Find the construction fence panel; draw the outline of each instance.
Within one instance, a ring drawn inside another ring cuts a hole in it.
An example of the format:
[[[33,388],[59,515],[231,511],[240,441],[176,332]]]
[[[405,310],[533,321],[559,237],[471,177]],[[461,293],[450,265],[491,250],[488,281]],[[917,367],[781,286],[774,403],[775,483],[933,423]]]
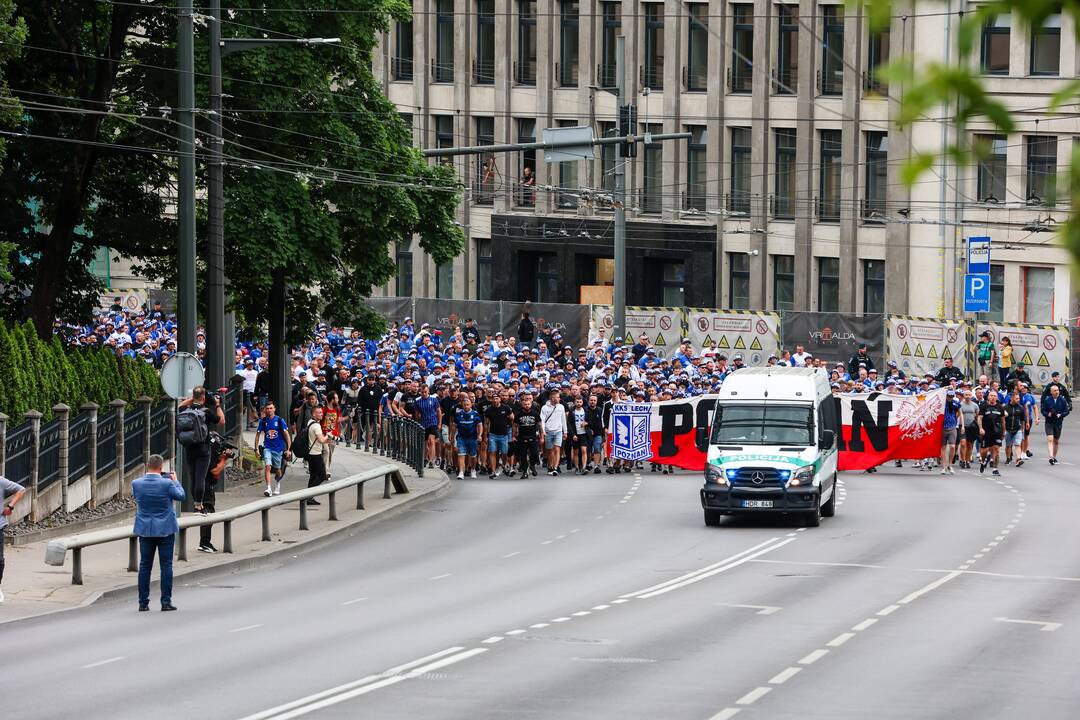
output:
[[[1002,338],[1008,337],[1014,349],[1013,358],[1015,362],[1023,362],[1035,385],[1040,387],[1049,382],[1051,373],[1055,370],[1061,372],[1066,386],[1071,387],[1072,358],[1070,350],[1071,330],[1068,326],[1060,325],[1015,324],[991,322],[983,322],[978,325],[977,332],[989,331],[993,341],[1000,346]]]
[[[558,331],[562,336],[563,344],[577,348],[586,346],[589,336],[589,306],[558,303],[526,302],[517,302],[501,301],[502,332],[508,337],[516,336],[522,313],[528,310],[535,327],[536,339],[547,330]]]
[[[678,349],[685,329],[686,317],[686,309],[677,307],[654,307],[626,306],[626,333],[624,341],[627,346],[633,345],[641,334],[647,335],[651,343],[655,346],[657,356],[662,358],[675,353]],[[611,341],[614,324],[614,311],[611,305],[591,305],[590,339],[598,337],[601,330],[606,343]]]
[[[947,320],[899,315],[888,315],[885,322],[886,344],[886,358],[897,362],[899,369],[907,375],[922,375],[926,373],[936,373],[944,364],[944,359],[951,358],[954,365],[968,376],[972,369],[969,339],[969,324],[962,320]]]
[[[695,350],[699,352],[711,347],[713,343],[730,357],[735,353],[741,353],[747,365],[765,365],[770,354],[780,354],[780,315],[774,312],[729,310],[702,308],[687,308],[687,336],[691,341]]]

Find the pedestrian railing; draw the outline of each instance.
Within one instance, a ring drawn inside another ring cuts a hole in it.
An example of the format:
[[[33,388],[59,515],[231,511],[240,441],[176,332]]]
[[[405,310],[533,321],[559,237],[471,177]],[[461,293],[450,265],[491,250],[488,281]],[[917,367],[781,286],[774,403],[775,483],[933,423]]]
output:
[[[422,477],[424,473],[424,452],[426,438],[424,428],[413,419],[401,417],[378,417],[362,413],[358,418],[359,432],[357,439],[357,449],[361,449],[404,463]]]
[[[396,465],[385,464],[359,474],[324,484],[254,501],[237,507],[206,515],[189,515],[179,519],[180,530],[177,545],[178,560],[187,560],[187,534],[189,529],[219,523],[223,525],[223,553],[233,553],[232,523],[237,520],[261,512],[262,526],[261,541],[271,542],[270,512],[273,508],[299,502],[299,530],[309,531],[307,500],[326,495],[328,499],[327,521],[337,521],[337,493],[356,487],[356,510],[365,510],[364,489],[365,483],[382,478],[384,482],[383,499],[391,498],[391,487],[396,494],[407,494],[409,490],[400,469]],[[68,552],[72,553],[72,584],[83,585],[82,560],[82,549],[125,539],[129,544],[128,572],[138,571],[138,538],[130,528],[113,528],[108,530],[92,531],[50,541],[46,548],[45,563],[54,566],[63,566]]]

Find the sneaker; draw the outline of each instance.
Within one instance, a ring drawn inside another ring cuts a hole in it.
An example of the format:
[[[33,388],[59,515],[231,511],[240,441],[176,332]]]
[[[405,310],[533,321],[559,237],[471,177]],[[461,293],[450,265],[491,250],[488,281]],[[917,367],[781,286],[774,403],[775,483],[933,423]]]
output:
[[[320,506],[321,502],[313,498],[309,498],[311,499],[307,499],[306,504],[309,506]]]
[[[477,477],[477,472],[475,469],[470,472],[470,478],[472,479],[476,479]]]
[[[613,474],[617,471],[614,468],[610,467],[608,467],[606,471],[606,474]]]
[[[210,545],[201,545],[197,548],[199,552],[211,554],[215,553],[217,551]]]
[[[979,469],[979,473],[984,473],[987,466],[987,462],[984,460],[980,462]]]
[[[548,473],[548,475],[554,477],[558,475],[558,472],[554,470],[550,470]]]
[[[601,468],[598,466],[593,468],[592,472],[594,473],[592,474],[601,474]]]
[[[496,478],[500,477],[502,474],[502,470],[500,469],[496,469],[496,470],[493,474],[493,479]]]
[[[1029,458],[1033,457],[1033,452],[1029,450],[1027,451],[1026,452],[1026,456]]]
[[[264,491],[263,493],[265,497],[269,497],[273,494],[270,486],[267,486]]]
[[[949,475],[955,474],[954,468],[951,466],[950,466],[946,468],[947,471]]]
[[[538,472],[536,468],[534,466],[531,470],[531,474],[534,478],[538,476]]]
[[[992,471],[992,475],[995,476],[1001,476],[999,469],[995,467]]]
[[[278,481],[275,484],[273,494],[276,495],[281,495],[281,483],[282,482]]]
[[[462,472],[458,472],[456,478],[459,480],[463,480],[464,478],[464,473]]]
[[[1025,461],[1022,459],[1018,459],[1016,463],[1016,466],[1017,468],[1022,467]]]
[[[1012,463],[1012,459],[1011,457],[1007,457],[1005,461],[1006,466],[1007,465],[1011,465]]]
[[[944,475],[943,476],[948,474],[948,470],[947,469],[943,469],[940,471],[940,475]]]
[[[514,478],[516,475],[516,471],[511,469],[512,470],[507,470],[505,474],[507,478]]]
[[[897,460],[896,462],[895,460],[895,467],[900,468],[904,467],[903,466],[903,464],[901,460]]]
[[[497,477],[495,473],[493,472],[492,472],[488,474],[489,479],[493,480]]]
[[[1049,464],[1051,465],[1055,465],[1058,463],[1057,462],[1056,458],[1049,458]]]

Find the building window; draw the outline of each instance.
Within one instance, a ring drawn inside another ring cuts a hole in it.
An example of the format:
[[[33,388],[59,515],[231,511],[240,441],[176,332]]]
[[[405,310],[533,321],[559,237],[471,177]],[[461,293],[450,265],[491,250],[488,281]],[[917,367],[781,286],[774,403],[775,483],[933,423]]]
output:
[[[579,61],[579,4],[577,0],[564,0],[561,4],[560,27],[561,40],[560,48],[559,82],[562,87],[577,87],[578,83]]]
[[[888,64],[890,56],[890,32],[887,28],[879,32],[870,31],[868,39],[867,69],[865,77],[864,89],[868,94],[887,95],[888,91],[887,86],[879,76],[879,70]]]
[[[708,141],[708,135],[706,126],[688,126],[687,130],[693,136],[688,140],[687,149],[687,171],[685,205],[684,209],[705,210],[706,204],[707,173],[706,168],[706,156]]]
[[[684,290],[685,282],[685,266],[683,262],[665,262],[663,265],[661,285],[662,292],[661,301],[662,306],[669,307],[682,307],[685,303],[685,294]]]
[[[1031,33],[1030,54],[1031,75],[1058,75],[1060,71],[1061,23],[1061,14],[1055,14],[1049,16],[1041,27],[1032,29]]]
[[[862,216],[864,220],[881,222],[885,220],[887,178],[888,134],[884,132],[868,132],[865,134],[866,146],[865,181],[863,211]]]
[[[1053,322],[1054,299],[1054,276],[1055,272],[1053,268],[1033,267],[1025,267],[1022,274],[1024,285],[1023,291],[1024,307],[1024,315],[1021,322],[1035,324],[1049,324]]]
[[[1026,136],[1027,163],[1026,168],[1026,199],[1029,204],[1043,204],[1050,205],[1054,204],[1056,180],[1057,150],[1057,136],[1036,135],[1038,136]]]
[[[733,34],[731,58],[728,81],[730,93],[750,93],[752,89],[753,25],[753,4],[732,4],[733,18]]]
[[[395,291],[397,296],[402,297],[411,297],[413,294],[413,257],[408,243],[398,243],[396,246],[396,274]]]
[[[752,150],[751,129],[747,128],[731,127],[730,194],[728,200],[728,210],[748,215],[750,211],[751,181],[751,160]]]
[[[687,91],[705,91],[707,87],[708,59],[708,29],[709,21],[707,4],[698,3],[688,5],[687,67],[685,81]]]
[[[797,135],[795,129],[780,128],[774,130],[775,146],[775,163],[773,217],[784,219],[792,219],[795,215],[795,196],[797,161],[796,156],[796,139]]]
[[[477,238],[476,243],[476,249],[477,265],[476,269],[477,287],[477,300],[491,300],[493,292],[492,286],[493,274],[493,244],[491,239]]]
[[[863,313],[883,313],[885,309],[885,268],[883,260],[863,260]]]
[[[988,313],[984,313],[979,316],[982,320],[1002,322],[1004,319],[1004,296],[1005,294],[1004,265],[991,265],[990,270],[990,309]]]
[[[525,150],[520,153],[519,168],[520,179],[515,197],[517,205],[531,207],[535,204],[536,164],[536,150]],[[535,119],[528,118],[517,120],[517,143],[535,143]]]
[[[841,130],[820,130],[820,167],[818,217],[819,221],[838,221],[840,216],[841,178]]]
[[[776,68],[774,78],[774,92],[778,94],[795,94],[797,90],[798,48],[798,7],[794,5],[779,5],[778,10],[778,39]]]
[[[448,299],[453,297],[453,261],[436,266],[436,297],[440,299]]]
[[[557,206],[561,209],[577,209],[579,202],[579,194],[578,171],[579,161],[564,161],[559,163],[559,190],[557,194]],[[559,120],[558,127],[576,127],[576,121],[570,120]]]
[[[729,267],[730,309],[750,309],[750,256],[742,252],[728,253]]]
[[[823,15],[823,35],[820,86],[821,95],[842,95],[844,67],[843,61],[844,45],[844,7],[837,5],[825,5],[821,7]]]
[[[643,85],[651,89],[663,90],[664,56],[664,3],[650,2],[644,4],[645,11],[644,40],[645,59]]]
[[[992,19],[983,26],[981,39],[980,62],[982,72],[986,74],[993,74],[1008,75],[1010,70],[1010,38],[1011,14],[1004,14]]]
[[[621,33],[621,2],[602,2],[602,31],[601,54],[597,82],[600,87],[607,88],[612,88],[616,86],[616,37]]]
[[[414,132],[413,115],[410,113],[399,113],[399,116],[406,127],[408,129],[410,138],[412,138]]]
[[[436,25],[436,51],[434,60],[433,77],[433,82],[454,82],[454,33],[454,0],[437,0]]]
[[[521,85],[535,85],[536,77],[537,42],[536,27],[537,23],[536,8],[536,0],[519,0],[518,7],[518,56],[515,68],[515,82]]]
[[[977,168],[977,199],[982,202],[993,203],[1005,202],[1006,190],[1007,164],[1007,137],[1002,135],[976,135],[975,140],[976,150],[980,157]]]
[[[557,253],[538,253],[537,258],[537,265],[535,295],[535,301],[540,303],[547,302],[559,302],[559,290],[562,280]]]
[[[413,81],[413,23],[409,22],[395,22],[395,50],[392,62],[392,76],[395,81]]]
[[[441,149],[454,147],[454,117],[451,115],[435,115],[435,133],[436,147]],[[442,158],[441,160],[445,162],[452,162],[452,158]]]
[[[476,55],[474,69],[474,83],[479,84],[493,84],[495,68],[495,0],[477,0],[477,24]]]
[[[600,186],[604,191],[613,192],[615,188],[614,175],[618,152],[618,145],[609,144],[600,146],[601,164],[601,171]],[[615,122],[600,122],[600,129],[602,137],[614,137],[617,132]]]
[[[788,255],[773,255],[773,274],[774,308],[777,311],[794,310],[794,285],[795,281],[794,264],[794,256]]]
[[[499,173],[497,156],[493,153],[485,153],[477,156],[476,160],[477,176],[477,182],[474,191],[474,199],[477,205],[492,205]],[[494,145],[494,117],[475,117],[476,145]]]
[[[839,305],[839,258],[818,257],[818,311],[825,312],[837,312]]]
[[[642,197],[640,205],[642,212],[651,213],[658,213],[662,211],[663,188],[662,159],[662,144],[658,142],[644,144]],[[643,131],[654,134],[662,133],[662,125],[643,126]]]

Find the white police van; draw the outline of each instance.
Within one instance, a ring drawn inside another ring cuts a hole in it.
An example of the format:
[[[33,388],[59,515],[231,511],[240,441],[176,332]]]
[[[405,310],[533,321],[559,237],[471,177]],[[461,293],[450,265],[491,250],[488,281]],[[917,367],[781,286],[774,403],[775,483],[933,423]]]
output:
[[[840,432],[839,406],[831,392],[827,375],[821,369],[778,367],[741,368],[725,378],[716,403],[705,469],[705,482],[700,494],[706,526],[718,526],[722,515],[748,513],[781,513],[802,515],[809,526],[819,526],[821,516],[834,516],[838,455],[837,439]]]

